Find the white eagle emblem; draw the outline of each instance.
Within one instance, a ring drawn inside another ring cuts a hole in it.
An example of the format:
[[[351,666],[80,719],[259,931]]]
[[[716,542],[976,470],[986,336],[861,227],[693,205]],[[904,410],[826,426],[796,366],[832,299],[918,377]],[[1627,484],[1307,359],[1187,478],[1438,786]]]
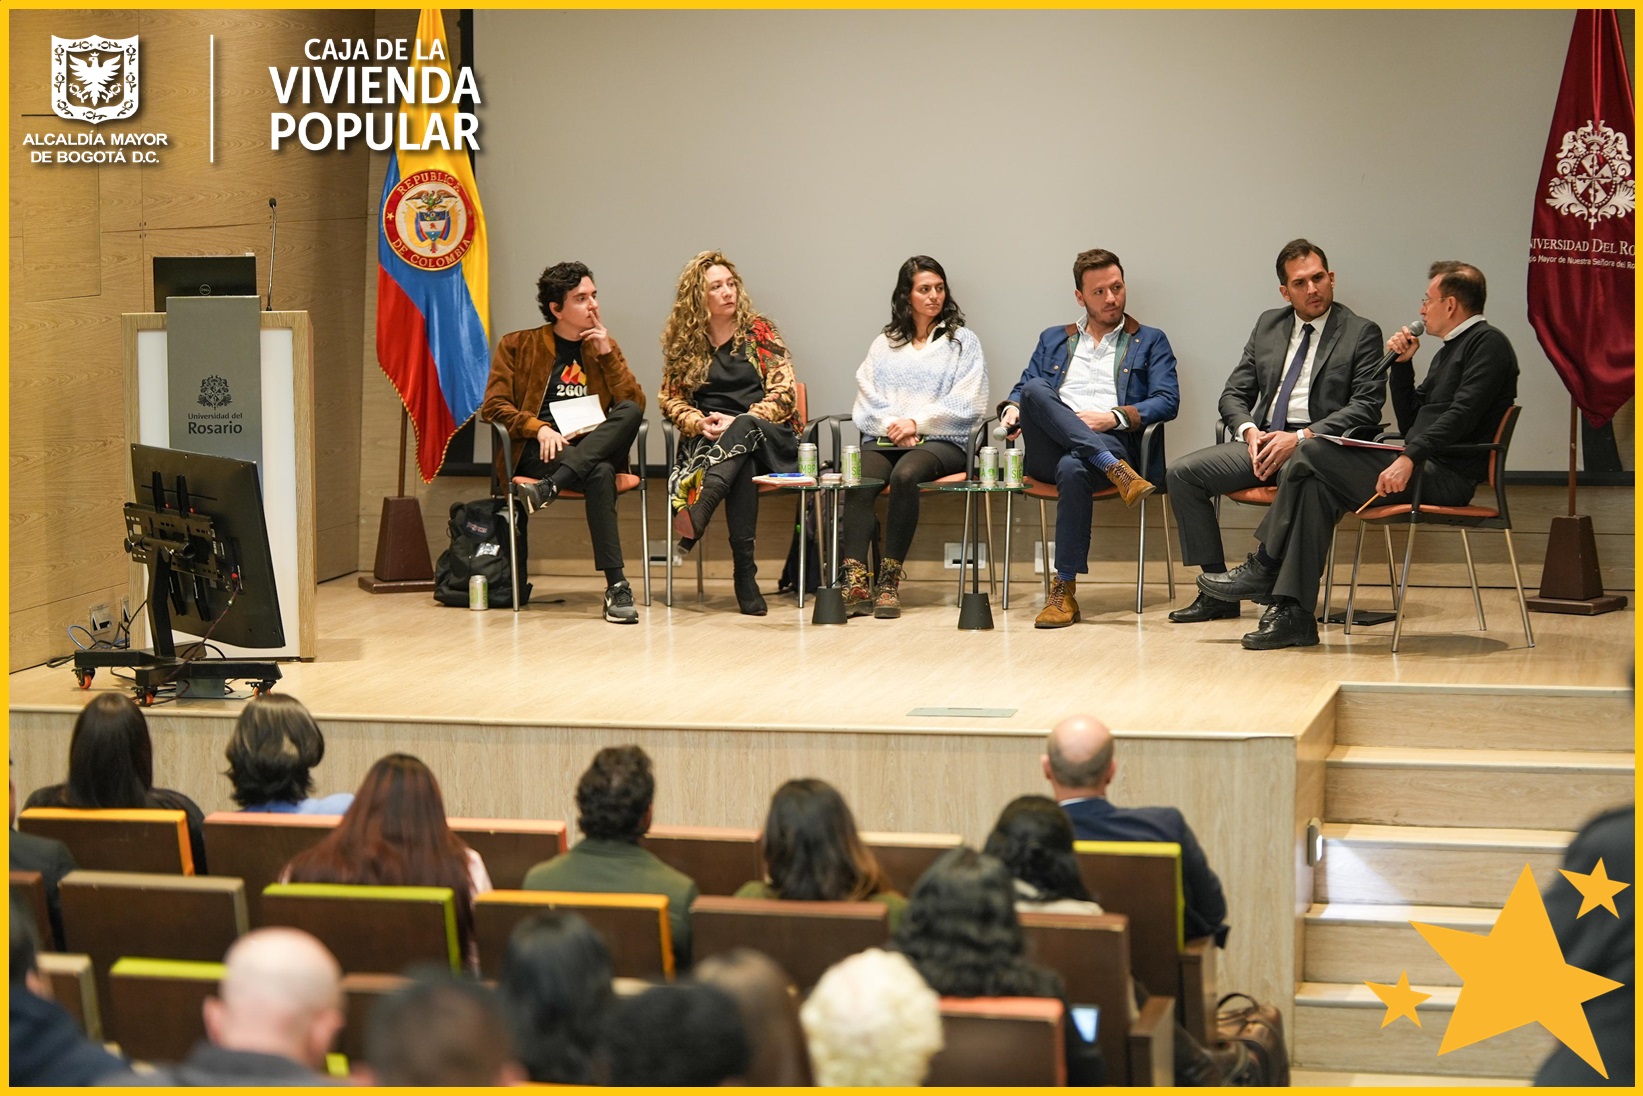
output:
[[[95,36],[75,39],[52,37],[52,104],[54,112],[65,119],[95,123],[132,117],[138,106],[138,38],[110,39]]]
[[[1634,210],[1635,200],[1632,160],[1626,135],[1607,126],[1601,121],[1590,121],[1577,129],[1566,133],[1557,157],[1557,177],[1550,181],[1547,202],[1561,213],[1585,219],[1593,229],[1601,218],[1625,216]]]

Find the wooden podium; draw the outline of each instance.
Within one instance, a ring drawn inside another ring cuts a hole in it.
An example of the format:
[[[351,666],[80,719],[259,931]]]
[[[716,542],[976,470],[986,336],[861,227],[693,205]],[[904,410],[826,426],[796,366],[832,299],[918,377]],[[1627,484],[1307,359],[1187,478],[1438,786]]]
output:
[[[258,456],[264,509],[286,646],[272,649],[239,648],[212,640],[229,657],[259,657],[265,659],[313,659],[316,652],[315,592],[316,522],[315,518],[314,419],[312,332],[308,313],[301,311],[259,312],[260,392],[233,394],[246,407],[254,400],[260,415],[261,446]],[[169,375],[167,313],[135,313],[122,315],[126,442],[193,451],[207,451],[189,444],[186,434],[172,432],[174,399]],[[146,597],[146,568],[132,563],[129,587],[134,608]],[[133,646],[148,644],[146,618],[133,621]],[[126,460],[127,498],[133,498],[129,464]],[[196,638],[177,631],[179,645]]]

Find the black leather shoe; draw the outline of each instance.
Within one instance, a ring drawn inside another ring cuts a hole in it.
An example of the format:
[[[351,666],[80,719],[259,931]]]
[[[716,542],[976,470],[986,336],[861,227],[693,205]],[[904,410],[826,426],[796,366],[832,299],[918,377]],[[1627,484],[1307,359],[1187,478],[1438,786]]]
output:
[[[1218,619],[1238,618],[1241,614],[1241,605],[1235,601],[1225,601],[1201,592],[1189,606],[1168,613],[1168,621],[1175,623],[1195,623]]]
[[[1317,625],[1311,611],[1294,602],[1286,602],[1276,606],[1263,620],[1257,631],[1244,635],[1241,642],[1244,649],[1261,650],[1313,646],[1319,643]]]
[[[1204,573],[1197,577],[1197,586],[1204,593],[1228,603],[1247,599],[1268,604],[1276,579],[1276,573],[1264,570],[1256,560],[1255,554],[1251,553],[1244,563],[1223,574]]]
[[[526,506],[528,513],[534,513],[552,503],[558,496],[560,489],[558,484],[551,479],[546,478],[530,483],[514,483],[515,496]]]

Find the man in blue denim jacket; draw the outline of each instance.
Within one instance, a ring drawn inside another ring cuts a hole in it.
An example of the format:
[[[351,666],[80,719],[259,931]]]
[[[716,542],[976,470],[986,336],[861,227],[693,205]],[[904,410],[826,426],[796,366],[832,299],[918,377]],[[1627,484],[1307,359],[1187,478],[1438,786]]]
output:
[[[1150,424],[1175,418],[1179,403],[1175,356],[1163,331],[1142,325],[1127,314],[1124,272],[1119,258],[1109,250],[1093,249],[1080,253],[1074,263],[1075,298],[1085,312],[1078,322],[1045,329],[1021,379],[999,408],[1000,419],[1012,438],[1019,431],[1025,435],[1025,471],[1032,478],[1058,487],[1054,573],[1049,599],[1034,624],[1043,629],[1075,624],[1081,616],[1075,597],[1077,574],[1087,573],[1093,494],[1108,480],[1131,507],[1155,489],[1135,465],[1139,460],[1141,431]]]

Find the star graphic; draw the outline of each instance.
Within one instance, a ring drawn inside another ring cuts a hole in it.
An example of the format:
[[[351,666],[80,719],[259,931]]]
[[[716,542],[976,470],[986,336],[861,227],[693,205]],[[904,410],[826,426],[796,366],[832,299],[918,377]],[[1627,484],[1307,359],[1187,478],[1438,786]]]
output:
[[[1461,979],[1463,984],[1439,1050],[1440,1055],[1537,1021],[1603,1076],[1608,1078],[1581,1004],[1624,984],[1566,964],[1530,868],[1526,863],[1501,914],[1489,934],[1482,936],[1440,926],[1410,922]]]
[[[1423,1026],[1415,1007],[1433,995],[1411,990],[1406,969],[1401,973],[1399,982],[1395,985],[1383,984],[1365,981],[1365,983],[1388,1008],[1381,1027],[1386,1027],[1402,1016],[1407,1016],[1418,1027]]]
[[[1614,896],[1631,884],[1610,880],[1607,875],[1603,860],[1599,859],[1592,872],[1585,874],[1560,869],[1561,873],[1583,896],[1577,919],[1601,905],[1615,916],[1619,916],[1614,900]]]

